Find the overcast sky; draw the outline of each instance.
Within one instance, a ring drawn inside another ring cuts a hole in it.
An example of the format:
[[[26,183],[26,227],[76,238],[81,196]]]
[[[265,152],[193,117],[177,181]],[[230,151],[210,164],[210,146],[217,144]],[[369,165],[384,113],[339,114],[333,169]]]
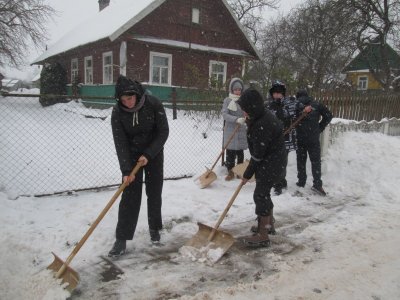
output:
[[[47,24],[49,41],[46,44],[50,46],[61,38],[65,34],[69,31],[92,15],[97,13],[99,8],[98,4],[98,0],[51,0],[44,1],[55,9],[58,13],[54,16],[54,20]],[[23,79],[28,79],[33,77],[33,74],[38,72],[38,67],[34,66],[30,67],[28,64],[41,54],[44,50],[36,50],[33,48],[31,52],[27,54],[27,65],[21,71],[8,68],[0,70],[7,77]],[[281,0],[279,6],[280,6],[279,11],[272,10],[266,13],[266,17],[277,15],[281,12],[283,13],[287,12],[296,5],[305,1],[303,0]],[[129,0],[110,0],[110,5],[120,3]]]

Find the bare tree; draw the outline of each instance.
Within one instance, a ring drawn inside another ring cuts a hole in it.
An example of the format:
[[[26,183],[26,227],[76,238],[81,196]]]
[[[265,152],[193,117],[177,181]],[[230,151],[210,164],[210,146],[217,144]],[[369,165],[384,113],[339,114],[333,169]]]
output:
[[[339,2],[345,3],[349,10],[353,10],[353,17],[359,20],[357,44],[360,51],[364,50],[368,44],[372,44],[379,45],[379,66],[375,65],[370,65],[370,71],[378,82],[383,86],[385,90],[389,89],[395,76],[392,71],[390,66],[389,51],[386,42],[391,41],[394,46],[398,45],[400,47],[399,37],[398,33],[400,29],[400,0],[339,0]]]
[[[52,7],[43,3],[43,0],[0,0],[0,66],[5,66],[20,67],[25,61],[26,53],[33,44],[37,48],[41,48],[47,39],[46,36],[45,25],[48,20],[54,15],[55,11]]]
[[[262,13],[264,9],[269,8],[276,8],[280,0],[227,0],[234,13],[238,19],[245,28],[249,34],[253,42],[257,44],[258,38],[259,40],[258,34],[261,27],[263,23]]]
[[[317,89],[321,88],[328,78],[337,75],[341,70],[355,49],[356,27],[350,11],[343,10],[343,6],[338,5],[336,1],[307,0],[305,3],[291,13],[286,20],[287,22],[287,35],[285,46],[294,49],[294,59],[293,63],[298,73],[299,81],[300,85],[311,85]]]

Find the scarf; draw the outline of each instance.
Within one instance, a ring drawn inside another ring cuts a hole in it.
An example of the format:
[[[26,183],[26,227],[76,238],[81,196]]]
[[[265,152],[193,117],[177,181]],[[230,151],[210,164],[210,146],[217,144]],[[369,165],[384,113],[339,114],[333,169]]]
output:
[[[236,103],[240,97],[240,96],[230,93],[229,92],[229,97],[231,100],[229,104],[228,105],[228,109],[232,111],[237,111],[237,105]]]

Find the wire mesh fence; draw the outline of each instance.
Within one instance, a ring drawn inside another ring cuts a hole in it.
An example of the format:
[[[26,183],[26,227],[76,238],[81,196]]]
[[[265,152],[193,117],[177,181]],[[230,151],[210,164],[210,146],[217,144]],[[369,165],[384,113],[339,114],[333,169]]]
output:
[[[0,191],[5,191],[10,195],[42,195],[106,187],[120,184],[121,176],[113,140],[110,121],[112,108],[102,109],[89,108],[79,99],[44,107],[40,104],[38,95],[25,96],[21,94],[4,97],[0,95]],[[222,139],[223,121],[220,113],[223,98],[219,101],[179,101],[175,103],[164,103],[169,121],[170,133],[165,149],[165,179],[175,179],[200,175],[206,171],[205,167],[212,166],[220,154],[224,143]],[[379,105],[379,112],[390,111],[390,116],[398,117],[399,98],[393,97],[380,100],[370,97],[371,101],[356,101],[352,104],[337,97],[322,99],[325,104],[333,110],[336,117],[349,114],[356,107],[365,112],[371,111],[376,112]],[[398,122],[390,121],[388,129],[398,131]],[[250,158],[249,152],[245,150],[245,160]],[[337,130],[339,125],[330,130]],[[342,112],[338,116],[335,111]]]
[[[121,184],[121,175],[113,140],[110,120],[112,108],[102,109],[93,109],[85,107],[79,99],[44,107],[39,102],[38,97],[25,97],[9,96],[0,98],[0,191],[5,190],[10,195],[42,195],[104,187]],[[194,110],[187,106],[174,112],[165,105],[171,133],[165,146],[165,179],[188,177],[200,174],[213,164],[221,152],[223,143],[222,138],[223,122],[220,112],[222,101],[218,104],[208,105],[204,104]]]

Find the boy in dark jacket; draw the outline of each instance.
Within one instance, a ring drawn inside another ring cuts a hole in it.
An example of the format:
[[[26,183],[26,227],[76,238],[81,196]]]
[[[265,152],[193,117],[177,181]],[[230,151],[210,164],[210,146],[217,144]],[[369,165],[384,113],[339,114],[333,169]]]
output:
[[[300,103],[306,107],[310,106],[311,110],[305,118],[301,121],[297,127],[297,148],[296,152],[297,156],[297,161],[298,181],[296,184],[300,187],[304,187],[306,182],[307,176],[306,172],[307,152],[310,158],[313,178],[313,184],[312,189],[321,195],[325,196],[327,194],[322,187],[321,172],[321,163],[320,134],[331,121],[332,119],[332,114],[326,106],[313,100],[308,94],[306,90],[299,90],[296,95],[296,97]]]
[[[277,118],[282,122],[284,130],[285,129],[289,128],[293,122],[297,119],[300,113],[300,109],[299,104],[296,100],[286,97],[286,88],[285,84],[279,81],[275,81],[269,91],[270,96],[272,100],[269,104],[267,108],[274,113]],[[288,156],[289,152],[297,149],[297,144],[296,131],[294,127],[289,133],[284,136],[285,140],[286,156]],[[286,174],[286,166],[284,167],[285,172],[281,182],[276,183],[274,186],[275,194],[279,196],[282,192],[282,189],[287,187]]]
[[[145,178],[148,212],[148,222],[151,240],[157,243],[160,239],[159,231],[162,227],[162,218],[161,214],[163,178],[163,165],[164,161],[163,148],[169,134],[168,122],[165,111],[161,103],[157,98],[146,94],[144,89],[140,83],[120,75],[115,87],[115,95],[118,100],[112,112],[111,122],[114,142],[123,179],[128,185],[123,192],[119,206],[118,219],[116,230],[116,240],[108,256],[121,256],[126,250],[126,240],[132,240],[135,232],[141,204],[143,177],[143,171],[145,174]],[[132,178],[130,173],[137,162],[141,162],[144,167]]]
[[[274,184],[281,181],[284,173],[284,169],[287,163],[287,158],[285,149],[282,123],[270,112],[265,110],[262,96],[256,89],[247,89],[241,96],[238,103],[246,115],[248,128],[247,133],[247,138],[249,149],[251,156],[250,162],[243,175],[242,183],[246,184],[249,179],[255,174],[256,182],[253,198],[256,206],[255,211],[258,221],[257,229],[254,235],[243,238],[243,242],[249,245],[258,246],[268,246],[270,242],[268,234],[273,225],[273,205],[270,194],[271,189]]]

